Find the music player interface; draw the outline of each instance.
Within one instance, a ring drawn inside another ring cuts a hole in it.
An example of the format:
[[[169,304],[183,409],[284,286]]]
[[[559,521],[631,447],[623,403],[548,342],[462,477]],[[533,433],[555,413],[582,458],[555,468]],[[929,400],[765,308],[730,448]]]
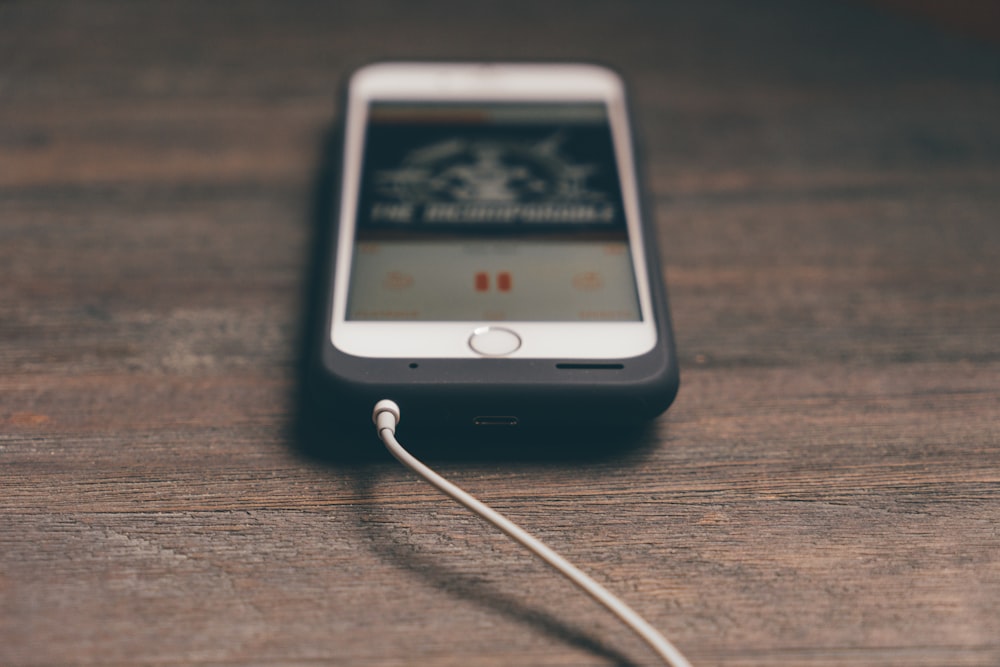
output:
[[[637,321],[640,317],[610,130],[602,104],[497,104],[481,105],[374,103],[366,138],[347,318],[357,320],[490,321]]]

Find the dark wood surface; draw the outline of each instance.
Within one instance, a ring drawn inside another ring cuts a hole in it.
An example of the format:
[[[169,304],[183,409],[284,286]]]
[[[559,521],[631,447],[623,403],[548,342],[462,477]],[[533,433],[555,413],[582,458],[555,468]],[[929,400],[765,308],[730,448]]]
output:
[[[1000,643],[1000,51],[903,16],[852,2],[251,3],[9,2],[0,4],[0,665],[606,665],[655,664],[645,648],[581,594],[393,463],[342,466],[304,457],[295,439],[297,366],[321,140],[335,117],[334,92],[347,70],[370,59],[398,57],[597,59],[619,67],[633,84],[682,364],[682,392],[644,447],[600,460],[442,462],[441,470],[524,525],[624,597],[671,637],[696,665],[999,665]]]

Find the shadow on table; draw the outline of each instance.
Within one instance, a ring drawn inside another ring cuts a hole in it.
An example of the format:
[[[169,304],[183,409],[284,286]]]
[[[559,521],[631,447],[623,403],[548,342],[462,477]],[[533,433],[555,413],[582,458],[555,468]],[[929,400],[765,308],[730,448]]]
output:
[[[529,590],[517,595],[471,571],[442,564],[442,556],[432,549],[413,544],[412,536],[398,516],[392,516],[392,507],[376,502],[369,502],[351,506],[373,552],[384,563],[413,575],[431,588],[444,592],[460,601],[470,601],[561,642],[589,653],[617,667],[631,667],[637,664],[616,649],[601,641],[593,631],[576,627],[570,622],[561,619],[558,612],[545,610],[533,604],[536,599]],[[590,609],[587,597],[567,584],[563,589],[568,597],[579,596],[577,603],[568,606],[563,602],[545,604],[550,610],[570,608],[587,610],[579,615],[580,620],[591,618],[591,614],[605,614],[604,610]],[[364,473],[353,475],[354,488],[359,498],[373,499],[376,495],[374,488],[378,474],[372,465]],[[493,570],[502,565],[489,547],[491,538],[483,537],[484,549],[468,553],[469,561],[484,560],[483,569]],[[609,624],[616,622],[608,614]]]

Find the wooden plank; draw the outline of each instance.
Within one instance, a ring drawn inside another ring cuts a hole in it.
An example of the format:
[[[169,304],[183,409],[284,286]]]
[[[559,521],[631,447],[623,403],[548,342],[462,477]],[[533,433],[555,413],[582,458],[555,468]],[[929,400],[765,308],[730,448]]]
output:
[[[568,585],[387,459],[353,465],[309,458],[296,439],[300,349],[320,143],[333,118],[336,85],[352,66],[380,56],[597,58],[621,68],[633,85],[684,374],[677,402],[636,447],[599,459],[442,461],[440,470],[529,528],[647,614],[698,665],[995,665],[1000,663],[1000,359],[1000,53],[854,3],[542,3],[134,3],[106,0],[82,5],[65,2],[0,4],[0,664],[493,665],[653,664],[645,648]]]

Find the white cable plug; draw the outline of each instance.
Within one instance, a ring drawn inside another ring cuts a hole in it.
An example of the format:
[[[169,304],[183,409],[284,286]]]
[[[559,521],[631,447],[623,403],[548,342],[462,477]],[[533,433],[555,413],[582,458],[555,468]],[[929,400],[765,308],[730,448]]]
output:
[[[380,439],[394,457],[440,491],[493,525],[544,561],[610,611],[650,646],[669,667],[691,667],[689,661],[660,633],[636,612],[605,588],[536,538],[505,517],[435,472],[406,451],[395,438],[395,429],[400,419],[399,405],[390,400],[384,399],[375,404],[373,418]]]

